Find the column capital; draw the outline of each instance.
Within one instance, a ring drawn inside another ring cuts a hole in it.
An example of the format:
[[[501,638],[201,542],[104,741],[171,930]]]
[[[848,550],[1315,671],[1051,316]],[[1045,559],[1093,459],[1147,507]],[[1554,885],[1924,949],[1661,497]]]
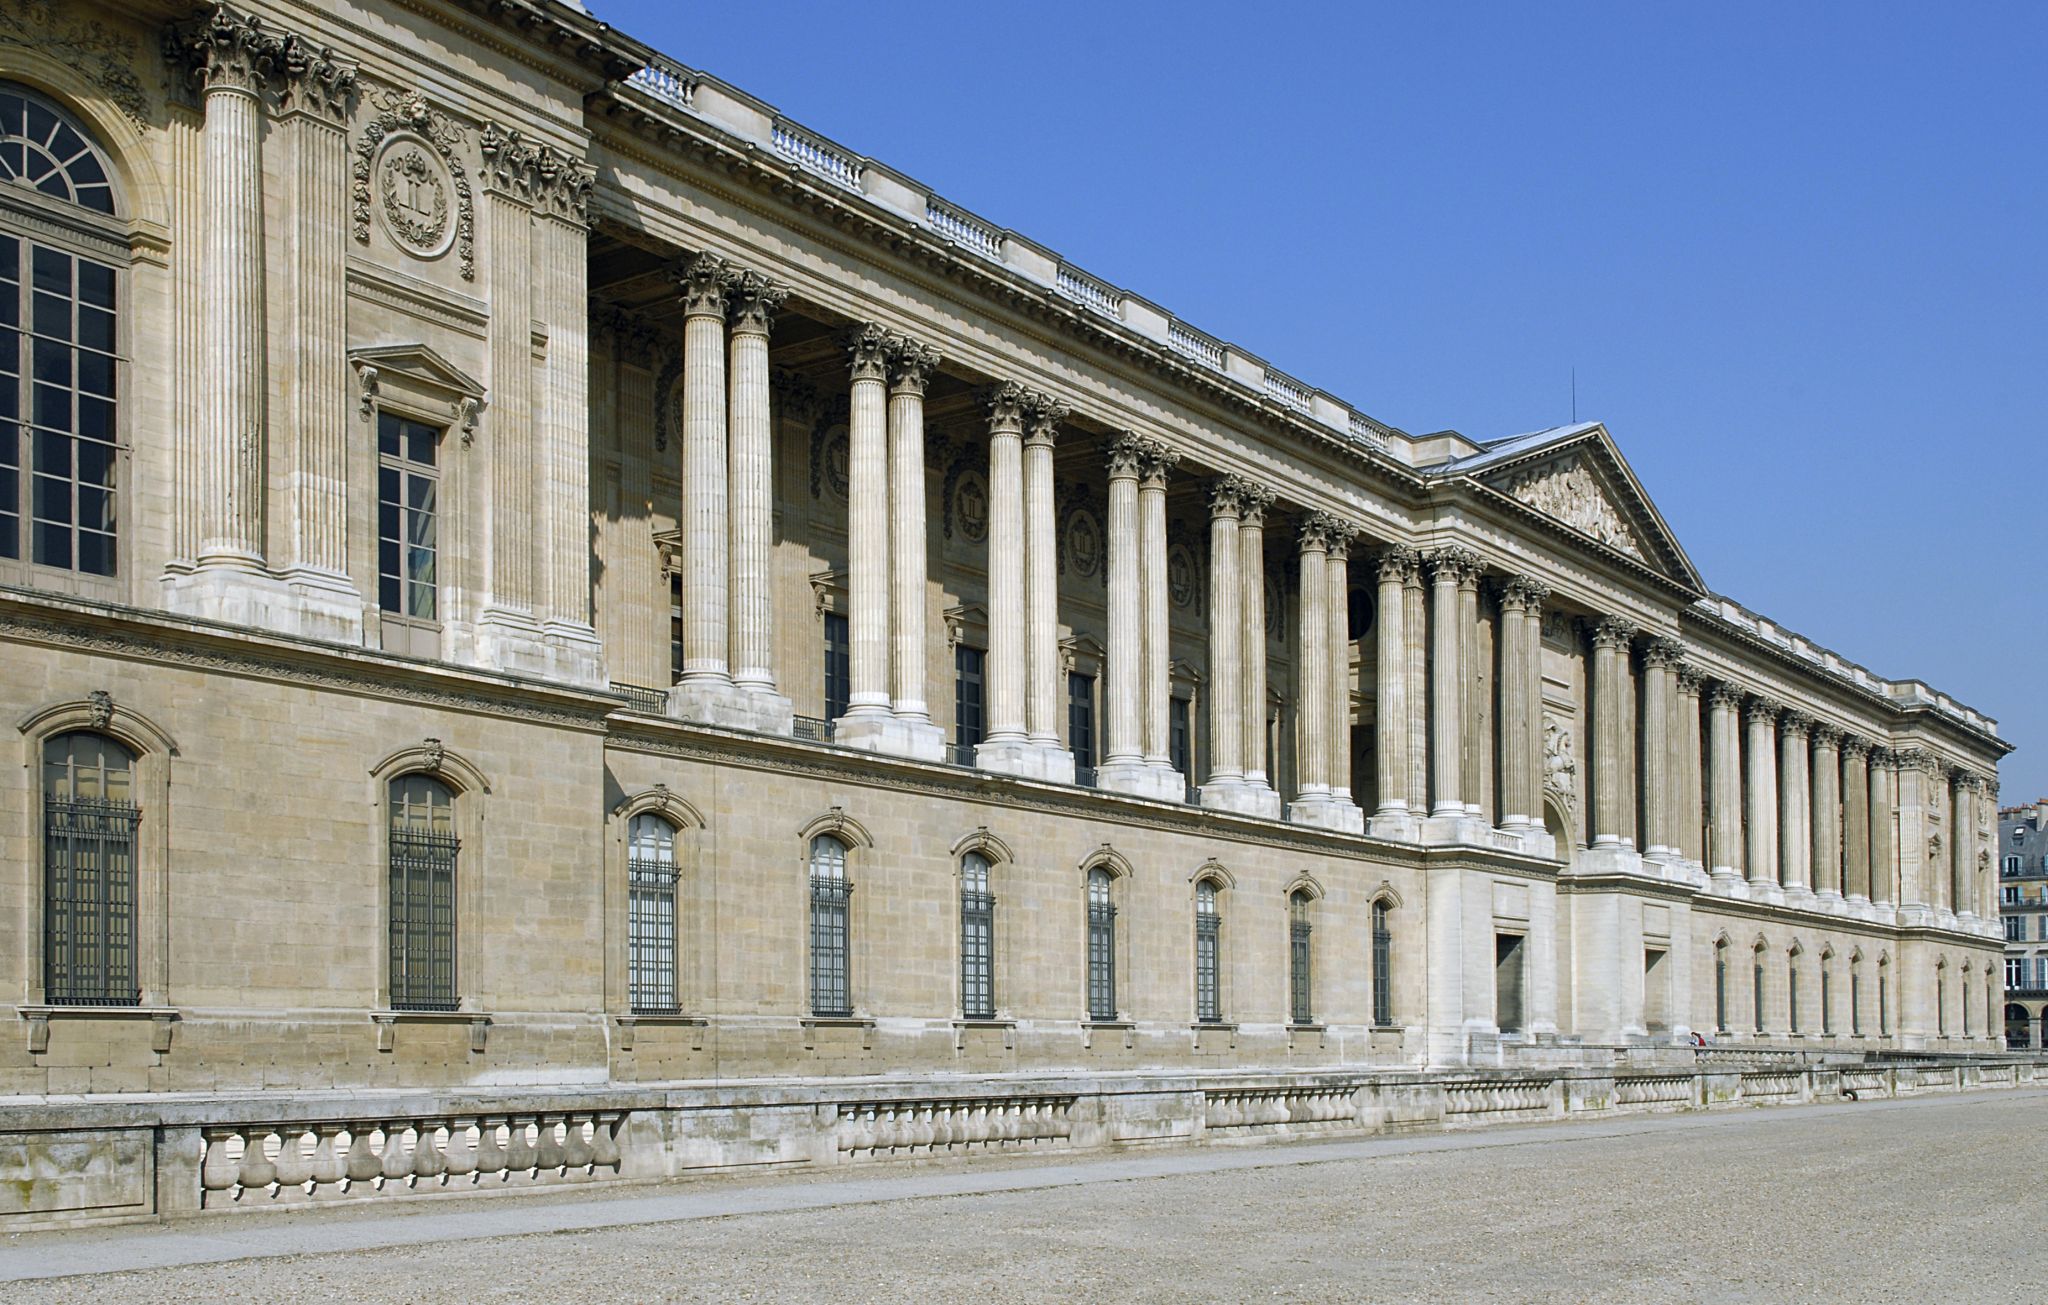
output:
[[[722,257],[707,251],[677,263],[672,269],[671,274],[680,291],[686,316],[709,316],[724,319],[727,308],[727,296],[731,275],[730,265]]]
[[[1843,732],[1840,735],[1840,750],[1845,757],[1868,759],[1874,747],[1869,740],[1853,733]]]
[[[1550,593],[1548,586],[1527,575],[1516,574],[1506,578],[1499,586],[1499,595],[1503,610],[1536,615],[1540,614],[1542,605]]]
[[[1787,738],[1806,738],[1814,724],[1813,718],[1797,710],[1787,709],[1782,715],[1780,727],[1782,735]]]
[[[1027,443],[1050,446],[1056,441],[1058,428],[1070,413],[1070,406],[1044,393],[1028,392],[1025,416],[1028,430]]]
[[[984,388],[979,397],[988,411],[991,434],[1002,433],[1020,434],[1032,405],[1034,393],[1016,382],[1005,381]]]
[[[1405,582],[1414,576],[1420,566],[1420,554],[1414,549],[1399,545],[1395,545],[1383,550],[1377,558],[1377,571],[1380,579]]]
[[[1276,493],[1271,488],[1247,479],[1240,481],[1239,505],[1241,522],[1246,526],[1263,527],[1265,510],[1275,501]]]
[[[1212,518],[1224,517],[1236,519],[1241,509],[1246,482],[1234,473],[1213,478],[1206,484]]]
[[[1839,751],[1844,735],[1840,729],[1825,722],[1815,721],[1811,729],[1811,735],[1814,747],[1818,749],[1826,749]]]
[[[1166,451],[1158,442],[1128,430],[1116,433],[1106,454],[1111,479],[1129,478],[1134,479],[1153,474],[1154,465]]]
[[[1327,552],[1337,521],[1331,514],[1318,510],[1305,513],[1298,524],[1298,542],[1301,552]]]
[[[1333,560],[1343,560],[1348,558],[1352,542],[1361,534],[1361,527],[1351,521],[1332,515],[1326,541],[1326,551]]]
[[[1871,769],[1896,769],[1902,761],[1898,751],[1884,744],[1872,743],[1868,749],[1869,765]]]
[[[1741,709],[1746,694],[1740,687],[1725,681],[1715,681],[1708,690],[1707,694],[1710,707],[1717,709]]]
[[[1637,632],[1635,624],[1621,617],[1606,616],[1586,621],[1588,638],[1596,649],[1616,649],[1625,651],[1630,647]]]
[[[287,94],[306,102],[322,95],[320,105],[336,116],[345,111],[347,99],[355,90],[355,68],[337,59],[332,50],[265,23],[263,19],[219,3],[205,17],[172,25],[164,34],[164,52],[169,63],[186,68],[202,91],[231,91],[258,96],[275,84],[282,84]]]
[[[1676,670],[1684,664],[1687,648],[1682,641],[1664,636],[1657,636],[1649,640],[1644,649],[1644,662],[1647,668],[1670,668]]]
[[[1706,677],[1698,666],[1688,661],[1681,661],[1676,668],[1678,689],[1681,694],[1694,697],[1700,696],[1706,684]]]
[[[582,225],[588,223],[588,206],[595,179],[594,170],[547,144],[530,141],[519,131],[487,122],[477,142],[481,159],[480,176],[487,190],[532,206],[538,212]]]
[[[889,342],[888,357],[892,392],[923,395],[928,380],[941,361],[941,355],[936,349],[901,335],[891,335]]]
[[[1454,545],[1441,547],[1428,554],[1425,563],[1433,579],[1461,584],[1475,581],[1481,564],[1478,554],[1469,549]]]
[[[887,381],[888,366],[897,338],[885,328],[871,321],[852,327],[841,338],[849,356],[849,367],[853,380]]]
[[[1139,474],[1143,485],[1148,488],[1163,488],[1168,474],[1180,461],[1180,453],[1159,441],[1147,439],[1140,459]]]
[[[1784,710],[1783,706],[1770,698],[1759,695],[1750,696],[1745,705],[1745,714],[1752,723],[1772,723]]]
[[[789,288],[751,270],[730,269],[727,289],[732,312],[731,328],[734,332],[766,335],[770,333],[774,316],[789,294]]]

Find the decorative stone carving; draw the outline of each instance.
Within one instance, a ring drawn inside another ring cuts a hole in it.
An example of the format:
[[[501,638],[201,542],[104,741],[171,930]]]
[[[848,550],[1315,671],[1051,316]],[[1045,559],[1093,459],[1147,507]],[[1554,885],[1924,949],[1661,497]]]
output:
[[[848,426],[843,416],[835,420],[822,420],[816,429],[812,450],[813,463],[812,486],[813,497],[819,497],[821,487],[827,488],[842,501],[848,498],[850,450]]]
[[[1094,577],[1101,574],[1104,560],[1104,544],[1101,524],[1095,512],[1089,507],[1077,506],[1067,516],[1064,526],[1061,552],[1064,558],[1071,560],[1075,572],[1082,577]]]
[[[1793,737],[1806,737],[1813,723],[1812,718],[1795,710],[1788,710],[1783,713],[1780,728],[1782,734]]]
[[[942,358],[936,349],[900,335],[891,335],[890,378],[892,386],[897,389],[922,395],[930,376],[937,368]]]
[[[1033,392],[1014,382],[1007,381],[983,389],[982,400],[989,413],[989,422],[992,429],[1021,430],[1033,403]]]
[[[707,251],[677,263],[672,270],[686,316],[725,316],[728,292],[735,277],[730,265],[718,255]]]
[[[1515,575],[1503,582],[1500,588],[1500,599],[1504,611],[1537,612],[1550,592],[1547,586],[1529,576]]]
[[[1133,432],[1126,431],[1119,434],[1110,444],[1107,459],[1110,477],[1115,478],[1121,476],[1137,477],[1151,452],[1152,442]]]
[[[1686,649],[1683,643],[1676,639],[1660,636],[1650,640],[1644,650],[1643,659],[1646,667],[1678,667],[1684,661]]]
[[[1479,555],[1468,549],[1457,546],[1446,546],[1433,551],[1425,561],[1433,579],[1448,578],[1461,585],[1477,579],[1481,565]]]
[[[423,742],[421,750],[421,764],[423,769],[429,773],[440,773],[447,755],[445,746],[440,738],[428,737]]]
[[[1165,478],[1180,460],[1180,453],[1155,440],[1146,440],[1140,461],[1139,472],[1141,482],[1151,485],[1163,485]]]
[[[1621,617],[1607,616],[1588,623],[1588,636],[1594,647],[1625,650],[1629,647],[1637,631],[1637,626]]]
[[[947,533],[950,537],[952,525],[957,522],[961,535],[971,542],[982,543],[987,539],[990,517],[989,491],[985,476],[979,469],[967,469],[957,476],[947,497],[946,514]]]
[[[1378,578],[1397,580],[1404,583],[1415,575],[1420,564],[1420,555],[1413,549],[1402,546],[1393,546],[1383,551],[1377,561]]]
[[[655,420],[654,425],[654,443],[657,451],[667,451],[672,434],[679,443],[681,419],[680,391],[683,368],[683,351],[678,347],[666,351],[654,384]],[[813,481],[813,497],[817,494],[815,475]]]
[[[1702,671],[1695,665],[1689,662],[1680,662],[1677,668],[1677,685],[1681,694],[1698,697],[1705,686],[1706,679]]]
[[[1746,714],[1751,721],[1773,722],[1784,709],[1781,704],[1762,696],[1750,697],[1746,704]]]
[[[111,721],[115,708],[114,701],[110,692],[102,688],[89,692],[87,699],[88,717],[92,729],[104,730]]]
[[[149,100],[137,71],[141,55],[134,41],[111,31],[98,21],[63,22],[68,10],[45,0],[16,0],[0,7],[0,44],[41,50],[86,78],[139,129],[148,124]]]
[[[1576,457],[1520,474],[1510,481],[1506,491],[1515,499],[1639,561],[1645,558],[1640,546],[1618,509],[1606,496],[1594,474],[1582,459]]]
[[[1716,709],[1727,708],[1741,708],[1746,694],[1738,687],[1723,680],[1714,683],[1708,691],[1709,706]]]
[[[887,380],[888,365],[896,344],[896,337],[878,324],[865,323],[854,327],[845,333],[842,342],[848,353],[850,373],[854,379]]]
[[[373,206],[379,212],[394,243],[417,257],[435,258],[454,248],[462,280],[475,280],[473,194],[458,152],[465,140],[464,130],[449,116],[431,107],[422,95],[386,87],[373,99],[377,111],[370,117],[357,144],[352,172],[352,234],[359,244],[369,241]]]
[[[763,335],[770,333],[774,316],[786,299],[789,289],[752,271],[737,271],[730,274],[729,295],[732,311],[731,329],[735,332],[746,332]]]
[[[1193,549],[1185,540],[1174,540],[1168,546],[1166,572],[1170,602],[1176,607],[1184,610],[1199,611],[1202,591],[1200,572]]]
[[[1240,477],[1233,475],[1224,475],[1213,479],[1206,485],[1212,514],[1235,516],[1239,513],[1246,482]]]
[[[1544,719],[1544,789],[1546,794],[1557,798],[1568,811],[1574,806],[1577,792],[1576,775],[1577,768],[1571,736],[1556,717],[1547,715]]]
[[[538,212],[585,226],[589,220],[589,199],[594,186],[594,170],[549,145],[530,142],[521,132],[491,123],[485,126],[478,142],[483,161],[481,173],[487,189],[528,203]]]
[[[1071,411],[1068,405],[1042,393],[1026,391],[1026,410],[1025,415],[1029,430],[1028,442],[1051,444],[1056,437],[1058,428]]]

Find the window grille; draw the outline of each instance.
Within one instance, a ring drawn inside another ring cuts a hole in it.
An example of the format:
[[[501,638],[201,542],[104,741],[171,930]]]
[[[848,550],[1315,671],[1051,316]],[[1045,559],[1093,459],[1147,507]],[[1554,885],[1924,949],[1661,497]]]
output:
[[[1729,1031],[1728,1016],[1728,965],[1727,950],[1725,946],[1717,946],[1715,954],[1715,994],[1716,1032],[1724,1035]]]
[[[848,619],[844,614],[827,612],[824,616],[823,626],[824,638],[824,717],[828,722],[847,714],[850,698],[850,636]]]
[[[398,777],[390,783],[389,873],[390,877],[389,937],[391,1006],[397,1010],[454,1010],[457,1005],[455,986],[455,879],[460,844],[453,827],[453,793],[447,786],[427,776],[414,774]]]
[[[1755,955],[1753,963],[1753,1027],[1755,1032],[1762,1034],[1765,1030],[1765,968],[1763,954],[1760,949]]]
[[[1800,1031],[1799,972],[1796,960],[1788,960],[1787,972],[1788,988],[1788,1028],[1790,1033],[1797,1035]]]
[[[1189,699],[1175,696],[1169,699],[1169,755],[1172,767],[1184,777],[1193,775],[1191,712]]]
[[[1204,880],[1197,886],[1195,929],[1195,979],[1197,1020],[1204,1022],[1216,1022],[1221,1020],[1219,971],[1220,923],[1214,881]]]
[[[1850,997],[1851,1031],[1853,1035],[1860,1036],[1862,1032],[1861,1007],[1861,979],[1860,968],[1852,966],[1850,979],[1851,987]]]
[[[117,742],[92,733],[71,733],[49,739],[44,748],[44,999],[53,1004],[112,1006],[137,1004],[140,996],[136,979],[136,831],[141,812],[132,800],[133,757]]]
[[[1313,1023],[1311,958],[1312,952],[1311,899],[1306,892],[1298,891],[1290,896],[1289,911],[1289,967],[1291,1019],[1298,1024]]]
[[[984,738],[984,680],[985,650],[961,644],[955,647],[956,683],[955,714],[955,760],[962,764],[972,764],[975,748]]]
[[[963,858],[961,884],[961,1001],[963,1017],[970,1019],[992,1019],[995,1012],[993,977],[993,927],[995,899],[990,890],[990,863],[982,853],[970,852]]]
[[[1821,992],[1821,1031],[1823,1035],[1831,1035],[1834,1031],[1834,1024],[1832,1006],[1832,978],[1830,969],[1824,961],[1820,972]]]
[[[1391,936],[1388,905],[1383,901],[1374,903],[1371,911],[1372,951],[1373,1018],[1376,1025],[1389,1027],[1393,1022],[1391,995]]]
[[[675,826],[657,814],[643,813],[632,818],[628,835],[628,887],[629,909],[628,968],[630,1005],[636,1014],[670,1014],[678,1012],[678,869],[675,857]]]
[[[1096,765],[1094,696],[1095,676],[1071,671],[1068,676],[1069,744],[1077,770],[1092,773]]]
[[[1100,1021],[1115,1020],[1117,1013],[1115,965],[1116,911],[1112,898],[1112,875],[1100,868],[1090,871],[1088,878],[1088,1003],[1090,1019]]]
[[[849,973],[849,907],[851,886],[846,877],[846,844],[832,835],[820,835],[812,841],[810,875],[811,923],[811,1005],[815,1016],[842,1017],[852,1015]]]

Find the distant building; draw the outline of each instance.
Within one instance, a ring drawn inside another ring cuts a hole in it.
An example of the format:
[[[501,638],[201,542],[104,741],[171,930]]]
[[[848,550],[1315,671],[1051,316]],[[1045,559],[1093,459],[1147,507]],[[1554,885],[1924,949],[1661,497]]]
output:
[[[2006,1035],[2009,1049],[2038,1048],[2048,1044],[2048,1030],[2041,1025],[2048,1008],[2048,797],[2032,804],[2000,810],[1997,854],[2000,871],[2000,904],[2006,942],[2005,963],[2007,1002],[2005,1009]]]

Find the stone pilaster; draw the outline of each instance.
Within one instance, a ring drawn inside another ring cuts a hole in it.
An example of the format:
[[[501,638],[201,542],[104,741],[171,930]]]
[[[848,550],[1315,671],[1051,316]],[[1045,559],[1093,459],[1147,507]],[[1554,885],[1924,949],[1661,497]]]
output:
[[[839,743],[887,752],[893,735],[889,667],[889,492],[886,381],[894,340],[888,331],[872,323],[856,328],[847,338],[851,378],[849,425],[848,509],[850,680],[849,708],[834,735]]]
[[[1684,655],[1684,646],[1676,640],[1660,637],[1648,641],[1643,654],[1644,676],[1642,694],[1642,795],[1644,855],[1663,861],[1674,861],[1680,858],[1672,798],[1677,785],[1673,741],[1674,707],[1677,696],[1677,671]]]
[[[1031,397],[1026,416],[1027,433],[1024,441],[1026,717],[1029,740],[1040,751],[1037,774],[1057,782],[1072,782],[1074,770],[1073,754],[1060,743],[1060,712],[1064,701],[1057,599],[1057,553],[1054,493],[1054,448],[1059,426],[1069,412],[1068,406],[1042,394]]]
[[[1591,848],[1617,851],[1633,841],[1623,835],[1623,770],[1632,763],[1634,751],[1626,738],[1622,705],[1626,666],[1636,627],[1621,618],[1605,617],[1593,623],[1590,630],[1591,650],[1592,743]]]
[[[945,752],[944,732],[931,721],[927,698],[928,620],[924,400],[926,382],[939,363],[939,353],[928,346],[899,336],[892,341],[887,423],[891,707],[895,720],[889,751],[930,760],[943,759]]]
[[[1244,733],[1237,688],[1242,676],[1242,642],[1239,519],[1244,482],[1233,475],[1214,479],[1209,486],[1210,518],[1208,657],[1209,773],[1199,795],[1203,806],[1234,810],[1244,794]]]
[[[1036,749],[1030,746],[1026,726],[1026,679],[1029,606],[1026,595],[1027,533],[1022,441],[1030,394],[1017,384],[1007,382],[992,388],[985,397],[989,412],[990,523],[987,558],[989,643],[987,666],[987,728],[975,758],[981,768],[1012,773],[1035,773]]]
[[[1707,857],[1712,874],[1722,881],[1741,881],[1746,864],[1742,819],[1743,799],[1739,736],[1742,695],[1734,685],[1716,682],[1708,691],[1709,729],[1709,842]]]
[[[1848,734],[1841,741],[1842,769],[1841,779],[1843,856],[1843,891],[1849,902],[1858,903],[1872,900],[1872,878],[1870,823],[1870,746],[1867,740]]]
[[[1174,769],[1170,746],[1171,659],[1169,637],[1166,519],[1166,489],[1168,476],[1180,455],[1162,445],[1152,442],[1141,463],[1138,495],[1139,573],[1144,644],[1142,681],[1143,749],[1145,763],[1160,773],[1159,782],[1185,794],[1186,778]]]
[[[1782,709],[1774,702],[1760,697],[1752,699],[1747,706],[1748,744],[1745,753],[1748,768],[1747,805],[1747,862],[1749,882],[1754,886],[1776,891],[1779,886],[1777,719]]]
[[[1821,897],[1832,902],[1843,897],[1841,785],[1840,732],[1832,726],[1817,724],[1812,731],[1812,755],[1811,861],[1813,887]]]
[[[544,145],[530,154],[534,206],[534,312],[548,333],[535,443],[538,456],[536,502],[538,513],[537,604],[551,679],[595,687],[607,684],[604,651],[593,623],[590,527],[590,383],[588,275],[588,199],[595,178],[592,168]],[[764,357],[758,388],[765,423],[767,381]]]
[[[1889,748],[1873,747],[1869,755],[1868,782],[1868,838],[1871,874],[1870,891],[1873,904],[1898,904],[1900,873],[1895,846],[1894,831],[1896,792],[1897,754]]]
[[[1804,894],[1811,891],[1809,860],[1811,851],[1809,745],[1812,718],[1790,710],[1781,719],[1779,735],[1780,883],[1789,892]]]
[[[1674,733],[1673,742],[1678,751],[1679,791],[1676,804],[1681,857],[1696,870],[1705,870],[1705,839],[1706,799],[1702,769],[1702,711],[1703,677],[1694,666],[1681,664],[1677,677],[1679,727]]]
[[[730,662],[734,686],[753,698],[763,713],[762,727],[777,734],[789,731],[793,708],[788,698],[779,692],[774,670],[773,579],[773,439],[769,345],[774,315],[787,295],[787,289],[751,272],[736,277],[731,285],[729,449]]]
[[[1950,776],[1950,793],[1953,816],[1950,826],[1948,880],[1945,905],[1957,915],[1974,914],[1971,894],[1974,824],[1971,778],[1967,773],[1956,769]]]
[[[1253,813],[1277,819],[1281,812],[1281,801],[1272,777],[1267,772],[1267,654],[1264,517],[1275,496],[1270,488],[1247,482],[1240,497],[1239,560],[1242,675],[1240,699],[1247,801]]]
[[[1430,746],[1429,723],[1430,694],[1428,674],[1429,636],[1429,591],[1420,553],[1416,565],[1404,579],[1402,593],[1404,655],[1403,662],[1408,713],[1408,761],[1407,786],[1409,810],[1419,818],[1429,815]]]
[[[1377,680],[1375,739],[1379,797],[1372,821],[1372,832],[1381,837],[1415,838],[1417,813],[1410,807],[1408,795],[1410,754],[1405,587],[1413,579],[1420,560],[1413,549],[1395,546],[1380,554],[1377,566],[1378,583],[1376,632]]]
[[[1483,821],[1485,808],[1482,758],[1487,746],[1485,704],[1481,678],[1483,667],[1479,650],[1480,612],[1478,603],[1481,567],[1476,563],[1461,577],[1458,588],[1457,629],[1461,680],[1459,740],[1459,788],[1467,818]]]

